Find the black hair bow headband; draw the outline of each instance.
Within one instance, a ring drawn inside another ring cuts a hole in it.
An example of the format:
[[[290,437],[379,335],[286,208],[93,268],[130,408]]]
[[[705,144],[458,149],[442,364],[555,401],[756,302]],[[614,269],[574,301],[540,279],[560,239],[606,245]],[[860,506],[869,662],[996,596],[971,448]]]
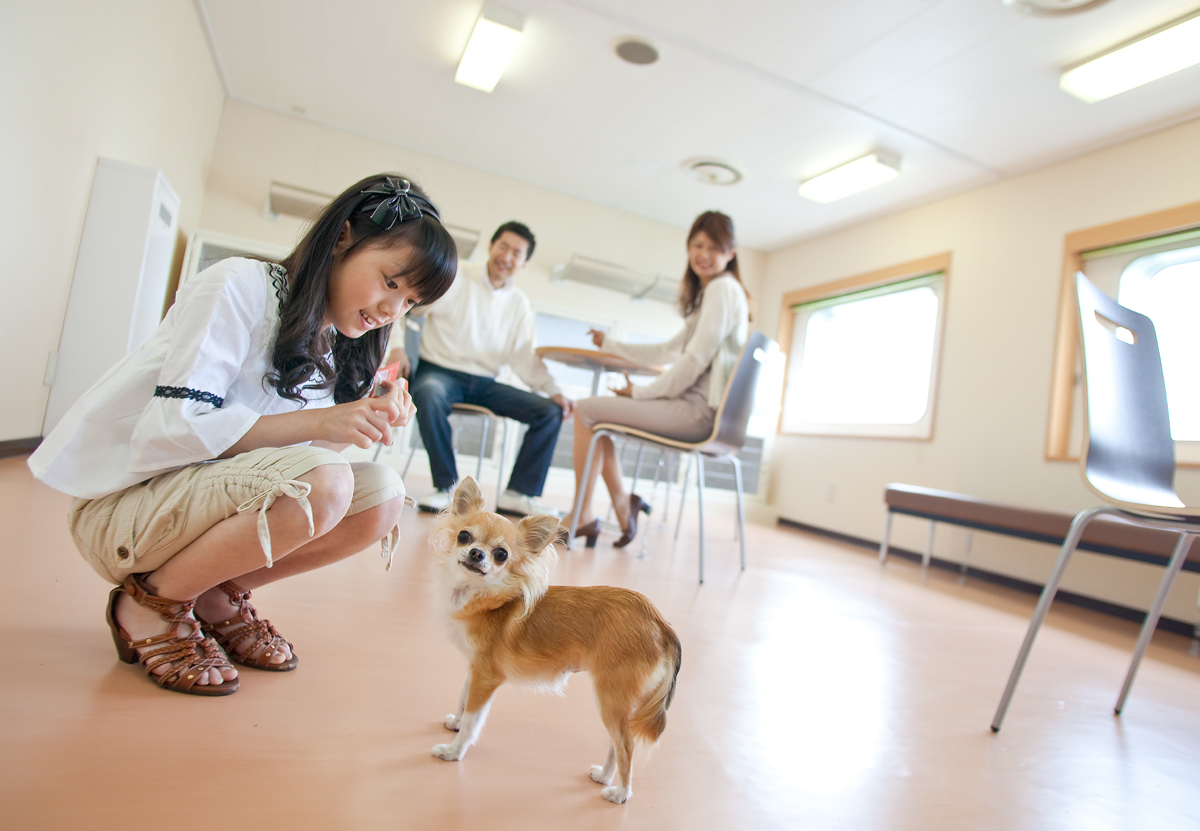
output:
[[[368,198],[363,206],[359,208],[359,212],[371,211],[370,220],[385,230],[389,230],[397,223],[419,218],[427,214],[440,222],[440,217],[435,207],[426,199],[411,191],[411,184],[407,179],[387,177],[383,182],[379,182],[360,192],[361,194],[384,197],[378,201]]]

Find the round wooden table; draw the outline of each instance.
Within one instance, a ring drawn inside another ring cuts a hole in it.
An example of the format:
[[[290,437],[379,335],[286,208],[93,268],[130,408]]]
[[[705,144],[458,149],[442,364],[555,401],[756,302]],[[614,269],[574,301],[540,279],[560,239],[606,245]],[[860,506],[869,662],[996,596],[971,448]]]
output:
[[[544,346],[536,349],[538,356],[544,360],[550,360],[574,367],[592,370],[594,374],[591,393],[594,396],[598,394],[600,380],[603,372],[622,372],[630,375],[651,376],[659,375],[663,371],[661,367],[643,365],[616,355],[592,349],[565,347]]]

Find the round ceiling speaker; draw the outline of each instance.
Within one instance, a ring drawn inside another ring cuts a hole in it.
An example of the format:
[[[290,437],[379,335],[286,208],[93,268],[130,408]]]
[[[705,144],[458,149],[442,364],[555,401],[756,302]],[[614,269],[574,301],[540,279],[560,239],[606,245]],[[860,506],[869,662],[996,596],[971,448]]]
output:
[[[1004,4],[1030,14],[1048,16],[1071,14],[1085,11],[1103,4],[1109,0],[1003,0]]]
[[[634,65],[648,65],[658,61],[659,53],[657,49],[647,41],[632,37],[618,39],[614,46],[615,53],[623,60]]]
[[[730,164],[722,161],[711,159],[693,159],[683,162],[683,168],[690,177],[704,184],[724,186],[732,185],[742,180],[742,174]]]

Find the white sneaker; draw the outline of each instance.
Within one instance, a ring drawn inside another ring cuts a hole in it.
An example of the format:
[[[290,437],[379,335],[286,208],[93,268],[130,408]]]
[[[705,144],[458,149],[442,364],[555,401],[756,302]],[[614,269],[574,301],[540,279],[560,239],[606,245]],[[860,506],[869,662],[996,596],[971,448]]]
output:
[[[497,512],[506,513],[522,516],[533,515],[546,515],[561,518],[563,513],[541,502],[538,498],[509,489],[505,491],[497,498]]]
[[[427,495],[417,502],[418,509],[427,512],[436,513],[441,511],[451,504],[453,493],[450,489],[439,489]]]

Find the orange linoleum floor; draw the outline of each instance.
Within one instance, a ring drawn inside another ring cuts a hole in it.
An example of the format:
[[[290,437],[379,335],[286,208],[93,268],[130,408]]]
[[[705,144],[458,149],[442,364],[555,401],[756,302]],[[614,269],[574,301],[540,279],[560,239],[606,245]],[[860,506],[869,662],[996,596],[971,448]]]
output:
[[[592,551],[562,552],[554,583],[626,585],[649,596],[681,635],[684,661],[666,732],[657,748],[636,757],[632,800],[622,807],[603,802],[587,768],[604,760],[606,743],[586,675],[574,676],[562,697],[502,687],[478,745],[459,763],[438,762],[428,751],[448,737],[441,720],[456,704],[465,666],[437,616],[427,566],[429,517],[406,511],[395,567],[386,573],[377,550],[254,593],[255,605],[295,644],[301,665],[291,674],[242,671],[242,688],[231,697],[210,699],[159,691],[138,668],[118,663],[102,614],[108,588],[76,554],[63,521],[69,499],[32,480],[22,458],[0,459],[0,552],[13,578],[0,610],[0,827],[7,829],[471,829],[733,830],[804,829],[1135,829],[1200,829],[1200,658],[1187,637],[1157,633],[1122,717],[1110,713],[1136,637],[1136,625],[1057,604],[1048,617],[1000,735],[987,728],[1036,598],[894,560],[881,570],[872,552],[780,527],[748,526],[749,568],[739,573],[731,511],[709,505],[707,582],[697,585],[694,514],[677,543],[651,519],[647,558],[613,548],[611,533]],[[429,483],[413,476],[409,488],[419,494]],[[568,495],[548,494],[546,500],[566,506]]]

